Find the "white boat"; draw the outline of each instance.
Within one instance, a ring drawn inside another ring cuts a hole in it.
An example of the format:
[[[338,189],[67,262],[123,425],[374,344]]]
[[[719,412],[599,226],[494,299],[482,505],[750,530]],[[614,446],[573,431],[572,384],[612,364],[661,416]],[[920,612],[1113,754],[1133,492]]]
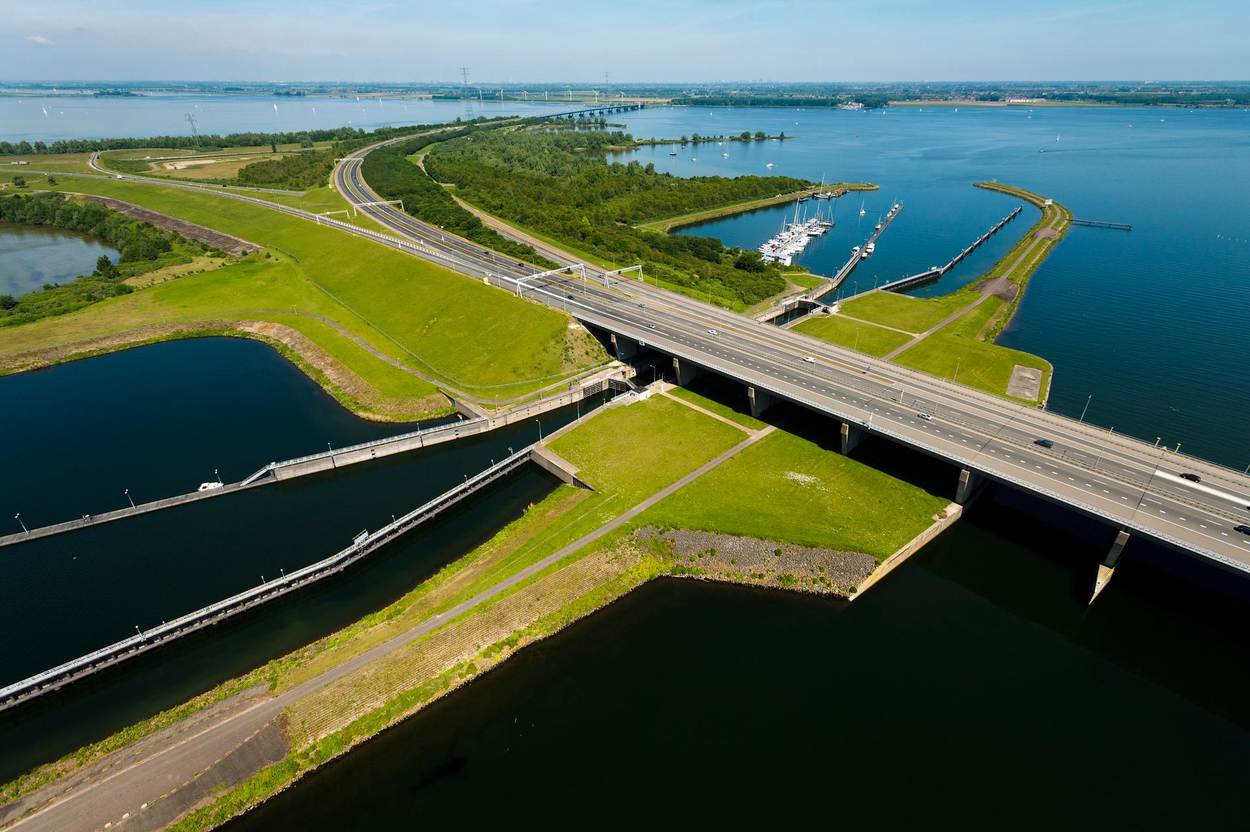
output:
[[[729,153],[725,152],[723,153],[722,154],[722,158],[728,159],[729,157]]]
[[[774,167],[774,164],[770,162],[766,164],[766,168],[771,169]]]
[[[864,206],[864,202],[865,201],[861,200],[861,207],[858,215],[862,217],[866,215],[866,210]]]
[[[867,257],[872,255],[875,251],[875,242],[868,242],[864,250],[863,257]]]

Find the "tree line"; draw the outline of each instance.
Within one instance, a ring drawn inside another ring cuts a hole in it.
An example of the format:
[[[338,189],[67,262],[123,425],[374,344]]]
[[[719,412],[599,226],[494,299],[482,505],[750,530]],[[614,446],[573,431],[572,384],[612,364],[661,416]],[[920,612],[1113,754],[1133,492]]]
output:
[[[468,135],[476,128],[465,128],[461,130],[416,138],[410,141],[376,149],[365,157],[362,173],[369,186],[385,198],[402,200],[404,211],[426,222],[482,245],[516,258],[523,259],[540,266],[554,268],[555,264],[538,255],[533,248],[503,237],[482,223],[479,218],[459,205],[444,188],[424,173],[406,157],[434,143]]]
[[[466,199],[490,212],[617,264],[642,263],[648,273],[697,294],[705,293],[732,307],[745,307],[784,290],[785,282],[776,266],[765,265],[756,253],[727,248],[714,238],[644,232],[633,226],[647,221],[798,190],[812,183],[787,177],[678,177],[657,172],[653,165],[610,163],[604,158],[610,148],[633,145],[632,137],[623,133],[570,133],[506,131],[486,131],[440,144],[425,157],[426,168],[436,180],[453,183]]]

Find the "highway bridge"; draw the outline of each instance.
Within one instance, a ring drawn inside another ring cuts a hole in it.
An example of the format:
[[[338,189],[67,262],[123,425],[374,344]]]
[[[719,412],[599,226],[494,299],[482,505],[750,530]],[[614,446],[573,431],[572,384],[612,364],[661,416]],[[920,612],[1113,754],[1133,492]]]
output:
[[[1250,572],[1250,538],[1234,530],[1250,520],[1250,476],[1062,416],[1013,402],[779,328],[637,281],[624,282],[590,266],[572,273],[546,273],[428,225],[388,205],[370,205],[361,209],[391,233],[373,231],[239,193],[213,190],[224,197],[246,201],[325,224],[435,262],[575,315],[583,323],[614,336],[623,353],[640,348],[670,356],[679,383],[703,369],[740,381],[758,412],[772,400],[785,400],[831,417],[847,451],[864,435],[879,436],[949,462],[960,469],[957,495],[965,500],[980,480],[1000,482],[1104,521],[1115,531],[1139,535],[1237,572]],[[355,204],[381,201],[361,177],[360,162],[378,143],[342,159],[334,173],[334,185]],[[541,253],[561,263],[570,260],[556,249],[540,244]],[[1105,565],[1112,568],[1122,546],[1112,545]],[[160,180],[165,187],[203,188]],[[1180,478],[1180,474],[1200,477],[1201,484]]]
[[[1234,528],[1250,521],[1250,476],[1090,425],[879,360],[636,281],[621,281],[587,266],[579,272],[545,273],[449,235],[384,204],[362,209],[395,234],[412,241],[416,249],[437,248],[440,262],[570,313],[588,325],[610,335],[624,358],[639,348],[670,356],[679,384],[703,370],[742,382],[757,413],[778,399],[830,416],[847,451],[864,435],[876,435],[954,464],[960,471],[956,497],[965,501],[980,481],[997,481],[1104,521],[1118,534],[1105,565],[1112,568],[1124,544],[1119,532],[1139,535],[1240,572],[1250,572],[1250,538]],[[343,161],[335,173],[336,187],[357,204],[380,201],[361,176],[360,161],[372,148],[365,148]],[[1201,484],[1181,479],[1181,474],[1200,477]]]

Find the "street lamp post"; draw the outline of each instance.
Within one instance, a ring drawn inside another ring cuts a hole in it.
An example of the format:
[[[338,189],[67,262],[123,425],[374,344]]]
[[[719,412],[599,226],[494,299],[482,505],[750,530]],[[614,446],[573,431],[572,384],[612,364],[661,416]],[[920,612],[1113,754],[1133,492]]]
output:
[[[539,441],[541,442],[543,438],[541,420],[535,419],[536,424],[538,425]]]
[[[1082,412],[1081,416],[1078,421],[1083,423],[1084,419],[1090,403],[1092,400],[1092,392],[1088,397]]]
[[[133,510],[135,508],[135,504],[132,497],[130,496],[128,487],[124,491],[124,492]]]
[[[29,534],[29,531],[22,520],[20,512],[15,514],[15,519],[17,519],[24,533]]]

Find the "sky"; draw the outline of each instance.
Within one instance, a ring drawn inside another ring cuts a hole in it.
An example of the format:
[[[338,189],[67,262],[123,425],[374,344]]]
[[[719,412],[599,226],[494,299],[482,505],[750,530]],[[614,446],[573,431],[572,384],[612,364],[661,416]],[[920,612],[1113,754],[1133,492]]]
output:
[[[606,71],[614,83],[669,81],[1076,80],[1229,80],[1250,78],[1250,0],[1142,0],[1138,2],[981,0],[639,0],[604,2],[597,0],[409,0],[400,4],[378,0],[198,0],[192,4],[155,0],[0,0],[0,80],[321,80],[399,82],[460,80],[459,66],[468,66],[471,81],[601,82]]]

